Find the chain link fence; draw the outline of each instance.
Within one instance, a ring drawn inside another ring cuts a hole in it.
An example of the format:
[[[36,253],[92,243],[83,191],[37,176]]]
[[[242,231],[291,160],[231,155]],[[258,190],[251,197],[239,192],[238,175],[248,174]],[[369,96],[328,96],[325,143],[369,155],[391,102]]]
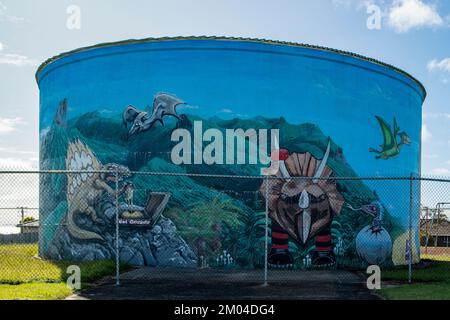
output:
[[[340,178],[235,176],[177,173],[132,172],[118,167],[103,171],[74,171],[0,172],[0,259],[4,266],[0,272],[0,282],[7,283],[28,277],[46,280],[52,279],[48,270],[26,264],[24,253],[36,255],[32,262],[51,261],[55,269],[50,272],[53,276],[65,274],[67,265],[81,265],[83,270],[95,269],[104,264],[113,266],[110,281],[150,279],[155,282],[176,279],[183,281],[245,282],[260,284],[297,279],[306,273],[333,269],[337,276],[346,277],[365,270],[370,265],[379,265],[382,271],[400,268],[414,280],[412,266],[419,262],[419,256],[428,259],[450,259],[450,223],[447,216],[450,198],[450,180],[433,178],[397,177]]]
[[[423,258],[439,260],[450,260],[450,224],[449,220],[450,214],[450,184],[444,183],[439,179],[424,179],[421,184],[422,186],[422,197],[424,201],[422,203],[420,217],[420,239],[421,253]]]

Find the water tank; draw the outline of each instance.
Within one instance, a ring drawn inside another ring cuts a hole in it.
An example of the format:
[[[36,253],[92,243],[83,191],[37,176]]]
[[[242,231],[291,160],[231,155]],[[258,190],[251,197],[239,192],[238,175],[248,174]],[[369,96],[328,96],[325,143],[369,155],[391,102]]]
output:
[[[220,267],[259,267],[264,264],[263,221],[266,199],[270,210],[269,266],[276,268],[307,268],[316,266],[360,267],[370,264],[398,265],[407,263],[409,245],[415,262],[419,260],[418,227],[420,197],[419,186],[407,180],[383,180],[379,177],[420,176],[421,128],[421,107],[426,95],[424,87],[409,74],[390,65],[348,52],[307,45],[255,39],[190,37],[135,40],[102,44],[79,49],[53,57],[39,67],[36,77],[40,90],[40,170],[77,170],[73,173],[42,174],[40,178],[40,256],[62,260],[114,259],[115,250],[115,221],[118,213],[120,222],[120,259],[131,264],[191,267],[206,265]],[[268,157],[272,149],[277,151],[278,172],[274,170],[267,195],[260,170],[269,166]],[[173,175],[141,174],[137,172],[167,172]],[[119,188],[119,205],[115,203],[116,181]],[[243,136],[244,145],[239,146],[238,139]],[[267,150],[261,157],[255,150]],[[412,221],[411,244],[409,229]]]

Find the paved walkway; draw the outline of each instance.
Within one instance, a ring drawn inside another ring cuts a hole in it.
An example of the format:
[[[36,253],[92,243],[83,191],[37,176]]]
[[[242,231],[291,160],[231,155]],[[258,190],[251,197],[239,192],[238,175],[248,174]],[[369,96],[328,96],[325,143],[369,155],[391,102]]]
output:
[[[365,282],[356,274],[348,271],[338,270],[325,270],[303,271],[297,270],[281,271],[269,270],[268,277],[268,286],[262,286],[263,272],[259,270],[246,270],[180,269],[155,268],[143,267],[121,274],[121,286],[115,286],[114,279],[108,278],[98,283],[94,287],[68,298],[72,299],[166,299],[190,299],[194,300],[217,299],[343,299],[375,299],[379,298],[365,287]]]

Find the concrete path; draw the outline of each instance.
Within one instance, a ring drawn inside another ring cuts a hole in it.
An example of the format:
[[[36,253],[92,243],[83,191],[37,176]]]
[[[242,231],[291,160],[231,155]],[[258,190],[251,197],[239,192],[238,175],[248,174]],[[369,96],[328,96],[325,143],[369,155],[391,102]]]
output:
[[[121,286],[115,286],[114,279],[108,278],[98,283],[93,287],[69,298],[70,299],[133,299],[166,299],[170,300],[181,299],[201,300],[214,299],[340,299],[361,299],[366,300],[377,299],[379,298],[365,287],[365,283],[356,273],[340,270],[323,270],[305,271],[297,270],[281,271],[269,270],[268,277],[268,286],[263,286],[263,272],[259,270],[225,270],[203,269],[181,269],[155,268],[143,267],[121,274]]]

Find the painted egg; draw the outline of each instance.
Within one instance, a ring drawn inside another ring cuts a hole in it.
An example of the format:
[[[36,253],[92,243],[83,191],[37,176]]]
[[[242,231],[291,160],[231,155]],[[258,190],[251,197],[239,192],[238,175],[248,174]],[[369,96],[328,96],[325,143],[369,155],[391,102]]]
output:
[[[371,229],[370,225],[363,228],[358,234],[356,238],[356,251],[359,256],[368,263],[372,265],[379,265],[386,261],[390,257],[392,253],[392,241],[390,236],[388,232],[383,228],[376,232]]]
[[[395,239],[393,245],[393,249],[392,260],[395,265],[404,265],[408,263],[405,258],[406,243],[409,239],[409,231],[406,231]],[[419,253],[420,251],[418,245],[418,240],[416,237],[416,231],[412,229],[412,240],[413,238],[412,255],[413,259],[412,263],[418,263],[420,260]]]

